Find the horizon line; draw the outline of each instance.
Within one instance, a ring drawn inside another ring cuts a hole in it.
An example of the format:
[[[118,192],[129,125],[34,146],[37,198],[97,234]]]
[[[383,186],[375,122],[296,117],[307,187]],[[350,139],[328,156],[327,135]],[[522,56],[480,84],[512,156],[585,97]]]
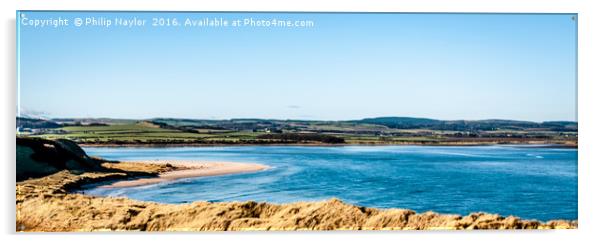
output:
[[[162,117],[140,118],[127,118],[105,117],[55,117],[51,118],[47,117],[30,117],[17,115],[16,118],[38,119],[47,120],[76,119],[101,119],[124,120],[129,120],[146,121],[160,119],[196,120],[220,121],[233,120],[265,120],[288,121],[305,121],[328,122],[340,122],[359,121],[367,119],[390,118],[400,118],[425,119],[439,121],[504,121],[527,122],[537,123],[552,122],[571,122],[578,123],[578,119],[572,120],[545,120],[539,121],[525,120],[521,120],[498,118],[472,119],[442,119],[422,117],[402,116],[385,116],[367,117],[356,119],[343,119],[339,120],[323,119],[303,119],[281,118],[264,118],[242,117],[220,118],[200,118],[178,117]]]

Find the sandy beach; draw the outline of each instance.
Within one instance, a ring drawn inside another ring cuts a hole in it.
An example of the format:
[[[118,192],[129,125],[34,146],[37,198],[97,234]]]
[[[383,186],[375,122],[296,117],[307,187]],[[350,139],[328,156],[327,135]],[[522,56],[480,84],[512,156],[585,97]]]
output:
[[[127,163],[138,163],[163,165],[168,164],[173,166],[174,170],[163,172],[158,175],[158,177],[148,178],[141,178],[133,180],[120,181],[107,185],[101,186],[107,188],[140,186],[185,178],[212,176],[261,171],[269,168],[269,166],[252,163],[226,162],[187,161],[178,161],[156,160],[152,161],[132,161]]]
[[[552,220],[545,222],[521,219],[513,216],[504,216],[479,212],[462,215],[427,212],[420,213],[404,208],[379,209],[348,204],[338,199],[319,201],[278,204],[251,201],[241,202],[216,202],[198,201],[187,203],[169,204],[135,200],[124,197],[106,197],[81,194],[73,190],[83,186],[129,178],[130,181],[117,182],[112,186],[127,186],[140,185],[190,177],[219,175],[257,171],[269,168],[263,165],[246,163],[194,161],[171,161],[161,160],[130,162],[109,161],[89,156],[74,143],[67,140],[57,141],[27,138],[17,140],[17,178],[24,178],[16,182],[16,231],[23,232],[137,231],[232,231],[255,230],[429,230],[500,229],[574,229],[579,226],[576,220]],[[30,159],[50,151],[70,160],[62,161],[45,157],[44,161]]]

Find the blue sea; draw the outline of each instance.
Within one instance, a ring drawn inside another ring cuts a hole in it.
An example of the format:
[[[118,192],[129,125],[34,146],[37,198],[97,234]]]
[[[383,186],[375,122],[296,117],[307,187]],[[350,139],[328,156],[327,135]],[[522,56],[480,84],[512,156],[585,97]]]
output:
[[[87,154],[113,160],[127,161],[134,160],[182,160],[225,161],[259,163],[271,166],[268,170],[250,173],[198,178],[190,178],[157,184],[126,188],[87,188],[82,192],[95,195],[122,196],[140,200],[167,203],[186,203],[199,200],[216,202],[249,200],[276,203],[285,203],[303,201],[315,201],[338,198],[347,203],[378,208],[408,208],[418,212],[433,211],[441,213],[466,214],[479,211],[545,221],[553,219],[575,220],[578,216],[577,195],[577,149],[527,146],[298,146],[227,146],[219,147],[137,148],[85,148]]]

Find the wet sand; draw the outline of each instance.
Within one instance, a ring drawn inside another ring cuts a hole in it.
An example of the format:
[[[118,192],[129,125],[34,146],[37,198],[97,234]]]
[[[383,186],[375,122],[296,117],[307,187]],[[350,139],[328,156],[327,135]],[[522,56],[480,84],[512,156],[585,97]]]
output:
[[[158,177],[148,178],[141,178],[133,180],[120,181],[107,185],[101,186],[107,188],[130,187],[152,184],[185,178],[213,176],[242,173],[261,171],[269,168],[269,166],[260,164],[250,163],[226,162],[214,162],[192,161],[174,161],[159,160],[155,161],[132,161],[128,163],[171,164],[176,169],[166,172],[160,173]]]

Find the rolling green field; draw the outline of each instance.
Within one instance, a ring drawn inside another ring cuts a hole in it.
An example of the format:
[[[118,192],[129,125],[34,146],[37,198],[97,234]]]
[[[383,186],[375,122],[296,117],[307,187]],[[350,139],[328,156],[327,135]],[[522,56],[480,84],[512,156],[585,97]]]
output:
[[[49,139],[54,139],[63,138],[72,140],[81,143],[106,143],[115,142],[134,143],[139,142],[144,143],[161,142],[192,142],[212,136],[208,134],[185,133],[179,130],[160,128],[146,123],[140,122],[132,124],[117,124],[105,126],[67,126],[60,129],[67,133],[61,134],[50,134],[34,135]]]
[[[576,123],[559,122],[541,123],[490,120],[480,121],[441,121],[420,119],[416,120],[383,118],[372,124],[373,120],[363,121],[305,121],[283,120],[242,119],[220,120],[200,120],[160,118],[148,120],[112,120],[108,119],[62,120],[58,123],[32,119],[22,119],[22,127],[28,128],[19,132],[19,136],[41,137],[48,139],[69,139],[81,144],[108,145],[118,144],[137,145],[186,144],[197,145],[244,144],[396,144],[453,145],[544,143],[577,146]],[[427,122],[414,124],[410,121]]]
[[[68,126],[52,130],[56,131],[60,131],[63,133],[54,133],[51,131],[46,134],[30,135],[33,137],[40,137],[48,139],[69,139],[78,143],[89,144],[110,144],[114,143],[135,144],[170,143],[206,143],[210,144],[229,143],[245,143],[264,142],[266,143],[275,142],[274,139],[262,139],[257,136],[269,134],[269,132],[262,131],[231,131],[204,129],[196,129],[194,133],[175,129],[162,128],[147,122],[139,122],[129,124],[116,124],[97,126]],[[438,141],[436,137],[386,138],[370,135],[359,135],[337,134],[337,136],[345,139],[346,143],[377,143],[403,141]]]

